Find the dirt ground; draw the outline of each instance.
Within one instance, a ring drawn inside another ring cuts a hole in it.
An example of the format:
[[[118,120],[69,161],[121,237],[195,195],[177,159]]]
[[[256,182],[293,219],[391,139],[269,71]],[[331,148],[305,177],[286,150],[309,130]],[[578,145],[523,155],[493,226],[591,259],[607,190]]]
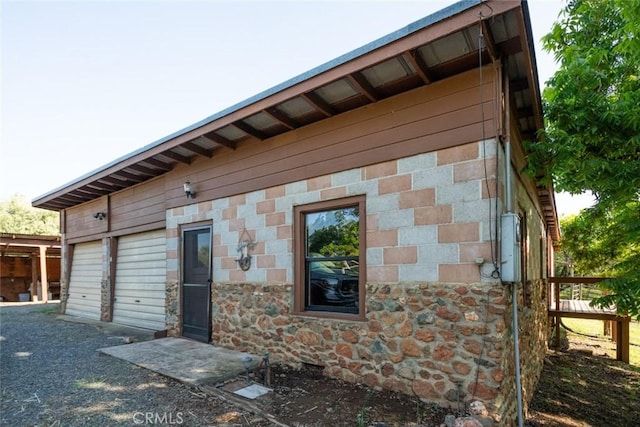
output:
[[[162,425],[271,427],[350,426],[384,427],[401,426],[441,426],[447,414],[465,415],[465,407],[441,408],[408,396],[369,388],[326,378],[318,367],[306,366],[299,370],[274,365],[271,377],[273,392],[256,400],[248,400],[214,386],[198,389],[100,353],[96,349],[115,345],[113,333],[103,326],[63,321],[55,316],[56,307],[4,307],[0,306],[0,396],[0,425],[74,426],[79,425],[104,426],[140,424],[141,416],[154,415],[153,424]],[[549,351],[542,376],[528,415],[527,426],[605,426],[618,427],[640,426],[640,367],[618,362],[604,354],[612,354],[613,345],[610,341],[572,338],[570,348],[561,352]],[[244,384],[245,378],[241,376],[232,380]]]
[[[364,386],[346,383],[323,376],[321,368],[305,364],[300,370],[284,366],[272,366],[271,383],[272,393],[252,401],[264,414],[268,414],[281,423],[290,426],[320,427],[325,426],[439,426],[444,420],[446,415],[454,412],[406,395],[385,391],[377,391]],[[237,378],[229,383],[244,383],[244,378]],[[251,378],[261,384],[262,378]]]
[[[605,355],[605,349],[614,346],[608,341],[582,338],[578,340],[573,338],[567,351],[549,351],[542,376],[525,424],[530,427],[547,426],[600,426],[617,427],[640,426],[640,368],[616,361]],[[447,414],[466,415],[466,408],[442,408],[405,395],[381,391],[325,378],[318,367],[306,366],[300,370],[284,367],[273,367],[272,378],[273,393],[249,403],[285,426],[441,426]],[[247,407],[239,406],[239,411],[228,420],[232,425],[245,425]],[[258,422],[255,418],[251,425],[267,426],[275,424],[267,421]],[[234,381],[244,381],[242,377]]]
[[[609,340],[587,338],[573,335],[569,337],[569,349],[565,351],[549,351],[538,389],[530,406],[528,426],[564,426],[573,427],[594,426],[621,427],[640,426],[640,367],[617,361],[606,355],[613,353],[615,345]]]

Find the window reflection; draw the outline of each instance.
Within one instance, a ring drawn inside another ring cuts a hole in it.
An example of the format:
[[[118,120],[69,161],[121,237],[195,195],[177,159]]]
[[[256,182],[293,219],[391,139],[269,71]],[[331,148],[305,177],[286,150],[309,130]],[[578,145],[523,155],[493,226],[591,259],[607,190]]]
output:
[[[305,266],[306,270],[305,299],[306,308],[313,310],[358,313],[359,291],[359,254],[360,250],[359,233],[359,206],[345,208],[305,214]]]

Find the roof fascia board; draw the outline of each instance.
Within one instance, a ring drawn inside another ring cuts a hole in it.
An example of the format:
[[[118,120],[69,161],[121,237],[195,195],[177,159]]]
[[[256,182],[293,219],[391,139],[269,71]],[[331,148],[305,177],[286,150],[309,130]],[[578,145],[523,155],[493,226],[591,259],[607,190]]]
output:
[[[64,193],[78,188],[85,184],[88,179],[96,180],[148,157],[153,156],[238,120],[332,81],[370,65],[399,54],[412,48],[444,36],[475,23],[479,20],[476,6],[488,3],[496,15],[521,6],[521,0],[488,1],[484,0],[463,0],[456,3],[356,49],[227,108],[217,113],[108,163],[34,199],[31,203],[35,206],[41,205]]]

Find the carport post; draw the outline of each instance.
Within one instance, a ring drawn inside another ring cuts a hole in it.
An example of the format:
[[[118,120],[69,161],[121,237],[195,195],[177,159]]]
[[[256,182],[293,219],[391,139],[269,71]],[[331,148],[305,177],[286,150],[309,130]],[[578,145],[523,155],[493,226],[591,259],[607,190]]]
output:
[[[47,273],[46,246],[39,246],[40,260],[40,266],[41,288],[41,301],[45,303],[48,301],[48,286]]]

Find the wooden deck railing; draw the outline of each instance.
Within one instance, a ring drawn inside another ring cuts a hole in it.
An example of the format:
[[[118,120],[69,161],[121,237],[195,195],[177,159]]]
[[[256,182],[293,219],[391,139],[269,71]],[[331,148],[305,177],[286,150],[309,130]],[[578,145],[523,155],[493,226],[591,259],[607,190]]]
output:
[[[613,337],[616,342],[616,359],[629,363],[629,330],[630,316],[619,316],[615,309],[605,309],[589,306],[590,298],[585,300],[584,287],[587,286],[593,288],[605,278],[581,277],[550,277],[548,281],[549,285],[549,298],[548,315],[556,321],[555,336],[555,344],[557,349],[560,345],[560,331],[559,324],[562,317],[578,318],[611,321],[615,326],[613,330]],[[561,284],[567,284],[572,286],[567,298],[562,299],[561,290]],[[573,299],[576,294],[581,298]],[[574,292],[578,286],[580,291]]]

